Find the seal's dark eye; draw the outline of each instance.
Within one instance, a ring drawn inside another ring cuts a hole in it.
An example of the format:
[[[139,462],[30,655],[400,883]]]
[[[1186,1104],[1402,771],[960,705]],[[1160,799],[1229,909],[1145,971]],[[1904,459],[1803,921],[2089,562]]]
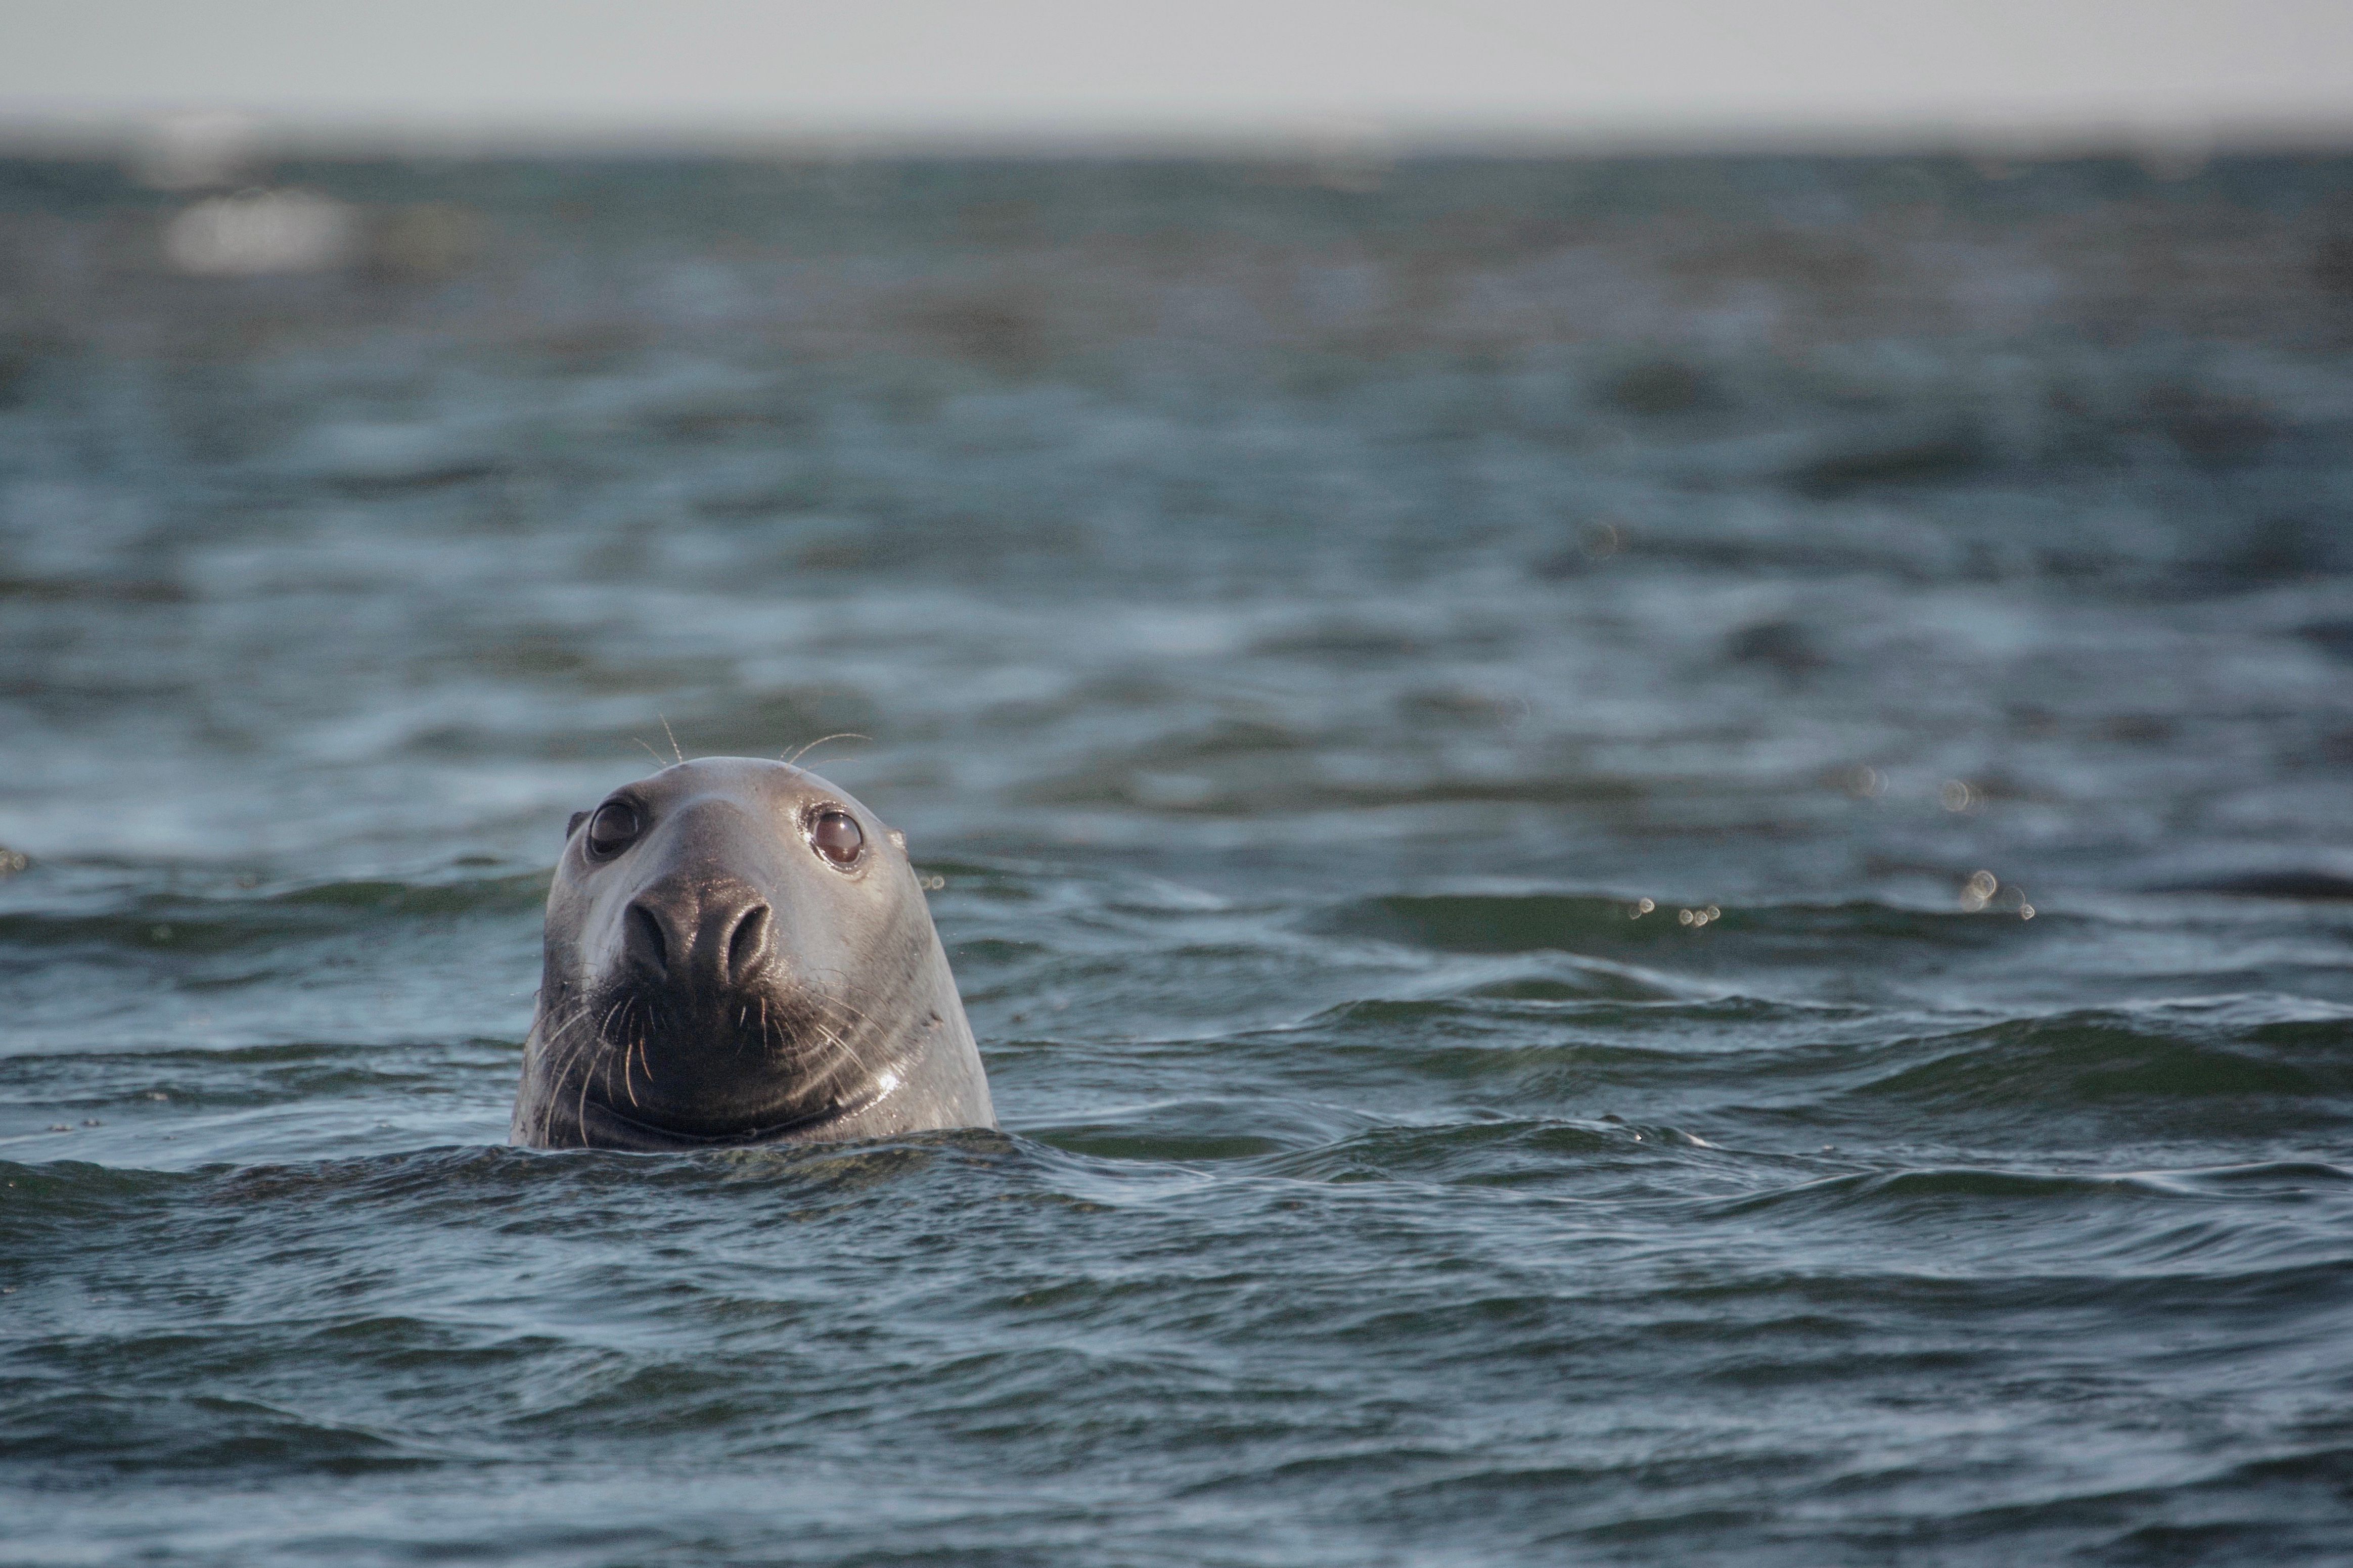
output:
[[[588,823],[585,841],[586,851],[592,858],[608,858],[628,847],[642,831],[641,818],[637,809],[625,801],[607,801],[598,808]]]
[[[856,860],[863,846],[862,831],[854,818],[839,809],[828,809],[818,815],[811,823],[808,837],[813,847],[836,865],[847,867]]]

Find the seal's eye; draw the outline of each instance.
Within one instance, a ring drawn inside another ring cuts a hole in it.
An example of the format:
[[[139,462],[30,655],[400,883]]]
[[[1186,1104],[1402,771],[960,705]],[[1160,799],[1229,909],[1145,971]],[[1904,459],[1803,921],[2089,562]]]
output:
[[[588,822],[585,841],[586,852],[593,858],[608,858],[628,847],[642,832],[641,817],[636,808],[625,801],[614,800],[601,805]]]
[[[863,834],[855,819],[840,809],[828,809],[818,814],[810,824],[808,836],[811,846],[832,863],[846,868],[858,858],[863,845]]]

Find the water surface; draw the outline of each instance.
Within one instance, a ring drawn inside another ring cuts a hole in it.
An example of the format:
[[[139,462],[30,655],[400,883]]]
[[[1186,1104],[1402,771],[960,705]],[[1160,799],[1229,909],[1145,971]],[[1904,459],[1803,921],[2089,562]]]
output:
[[[21,1563],[1791,1563],[2331,1561],[2353,1552],[2353,163],[2241,160],[2169,180],[2126,163],[1701,160],[1289,168],[1276,165],[567,163],[284,167],[270,177],[352,204],[362,249],[332,271],[246,278],[174,275],[157,238],[180,205],[89,164],[0,164],[0,1561]],[[980,1038],[1004,1128],[855,1147],[653,1158],[501,1146],[537,971],[540,903],[566,816],[673,752],[776,755],[841,731],[809,760],[908,832]]]

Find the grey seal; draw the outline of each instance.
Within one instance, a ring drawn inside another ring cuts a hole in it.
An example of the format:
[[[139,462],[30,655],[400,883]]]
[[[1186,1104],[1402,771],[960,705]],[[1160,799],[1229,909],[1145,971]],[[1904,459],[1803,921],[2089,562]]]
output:
[[[901,836],[835,784],[788,763],[726,757],[688,760],[623,787],[572,819],[546,905],[543,977],[510,1131],[521,1145],[657,1151],[873,1138],[923,1130],[996,1126],[987,1079],[953,975]]]

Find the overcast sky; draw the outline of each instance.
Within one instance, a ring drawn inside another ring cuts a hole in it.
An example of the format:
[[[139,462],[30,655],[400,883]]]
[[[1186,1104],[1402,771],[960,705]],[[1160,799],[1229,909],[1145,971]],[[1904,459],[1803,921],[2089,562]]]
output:
[[[402,128],[488,139],[574,131],[611,137],[828,134],[1082,141],[1093,137],[1320,135],[1678,138],[1852,131],[2001,138],[2111,132],[2158,138],[2353,127],[2353,0],[1887,0],[1866,5],[1831,0],[898,0],[827,5],[725,0],[411,0],[366,5],[301,0],[0,0],[0,121],[58,124],[226,107],[303,124]]]

